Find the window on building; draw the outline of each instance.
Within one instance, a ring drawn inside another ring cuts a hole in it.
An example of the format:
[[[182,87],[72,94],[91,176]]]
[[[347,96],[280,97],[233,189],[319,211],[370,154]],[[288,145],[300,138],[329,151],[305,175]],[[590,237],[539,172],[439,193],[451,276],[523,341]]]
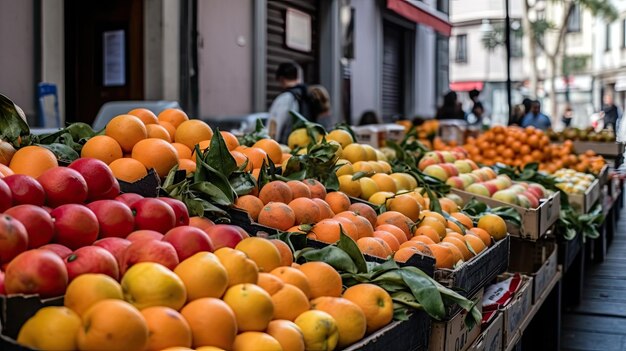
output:
[[[436,92],[438,100],[437,105],[438,107],[441,103],[441,99],[445,93],[449,91],[449,42],[448,37],[438,34],[437,33],[436,48],[435,73],[436,75]]]
[[[449,14],[449,0],[437,0],[437,10],[446,14]]]
[[[605,27],[605,50],[608,51],[611,49],[611,24],[609,23],[607,23]]]
[[[570,32],[580,32],[581,30],[581,15],[580,6],[578,3],[574,3],[571,9],[567,24],[567,31]]]
[[[467,61],[467,37],[466,33],[461,35],[457,35],[456,38],[456,50],[455,59],[457,63],[466,63]]]
[[[626,48],[626,19],[623,19],[622,22],[622,31],[621,29],[622,35],[621,46],[622,48]]]
[[[511,57],[516,57],[518,58],[523,56],[523,36],[521,32],[522,31],[519,31],[511,33]]]

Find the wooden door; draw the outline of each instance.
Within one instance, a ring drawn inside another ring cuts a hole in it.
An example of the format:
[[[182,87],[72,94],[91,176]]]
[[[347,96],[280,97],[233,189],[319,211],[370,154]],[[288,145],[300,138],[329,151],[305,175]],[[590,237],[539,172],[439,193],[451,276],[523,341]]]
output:
[[[110,101],[123,100],[143,100],[143,0],[119,0],[97,1],[65,0],[65,34],[66,122],[80,121],[91,124],[103,103]]]

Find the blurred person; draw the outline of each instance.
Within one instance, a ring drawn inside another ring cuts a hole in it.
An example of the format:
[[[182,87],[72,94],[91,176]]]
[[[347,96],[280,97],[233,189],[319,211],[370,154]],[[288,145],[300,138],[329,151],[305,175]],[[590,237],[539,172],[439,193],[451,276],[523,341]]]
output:
[[[604,103],[601,114],[604,121],[604,128],[611,129],[615,130],[618,122],[621,116],[621,112],[618,107],[614,103],[613,96],[609,94],[606,94],[603,99],[603,103]]]
[[[570,104],[568,102],[565,107],[564,112],[562,116],[561,120],[565,128],[566,128],[570,127],[573,116],[573,110]]]
[[[325,129],[329,130],[332,126],[330,110],[331,110],[330,95],[324,86],[317,84],[319,85],[312,85],[308,88],[309,102],[310,116],[305,116],[313,121],[322,125]]]
[[[369,111],[364,111],[360,117],[359,124],[359,126],[378,124],[380,123],[380,120],[376,112],[372,110],[367,110]]]
[[[475,104],[474,105],[470,113],[467,115],[466,120],[468,124],[474,126],[478,126],[482,125],[484,110],[483,105],[479,102]]]
[[[521,121],[525,115],[524,110],[525,112],[525,106],[522,104],[516,104],[513,109],[513,113],[512,113],[508,124],[509,126],[514,125],[520,125]]]
[[[550,118],[541,112],[541,104],[538,100],[534,100],[531,104],[530,112],[525,115],[521,121],[520,126],[526,128],[524,127],[532,126],[538,129],[545,130],[551,128],[551,122]]]
[[[528,98],[524,98],[522,102],[522,104],[524,108],[523,114],[524,116],[530,113],[531,108],[533,100],[532,100]]]
[[[438,119],[465,119],[465,114],[460,104],[457,100],[457,95],[454,91],[450,91],[444,96],[442,105],[437,111],[435,118]]]

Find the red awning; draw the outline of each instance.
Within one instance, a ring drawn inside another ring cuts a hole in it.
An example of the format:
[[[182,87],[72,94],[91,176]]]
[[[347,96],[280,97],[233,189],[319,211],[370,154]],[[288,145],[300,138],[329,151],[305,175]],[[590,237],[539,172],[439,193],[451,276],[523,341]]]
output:
[[[416,23],[430,27],[441,34],[450,37],[452,26],[448,21],[417,6],[405,0],[387,0],[387,7],[402,16]]]
[[[458,92],[463,92],[470,91],[474,89],[479,90],[477,91],[482,91],[482,90],[484,86],[484,82],[480,81],[467,81],[465,82],[451,82],[449,85],[450,90]]]

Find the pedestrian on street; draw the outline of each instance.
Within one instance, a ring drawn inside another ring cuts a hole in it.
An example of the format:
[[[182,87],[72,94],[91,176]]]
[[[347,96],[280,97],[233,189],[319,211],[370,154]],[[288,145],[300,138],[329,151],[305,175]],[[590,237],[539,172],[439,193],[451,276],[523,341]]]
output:
[[[443,104],[438,110],[435,118],[440,120],[445,119],[458,119],[465,120],[465,114],[460,103],[457,100],[457,95],[454,91],[450,91],[445,95],[443,100]]]
[[[602,111],[602,117],[604,121],[604,129],[611,129],[615,130],[618,122],[621,116],[621,112],[618,107],[614,103],[613,96],[609,94],[606,94],[603,99],[604,105]]]
[[[521,127],[533,126],[544,131],[551,128],[551,122],[550,118],[541,112],[541,104],[537,99],[531,102],[530,112],[525,115],[520,124]]]

